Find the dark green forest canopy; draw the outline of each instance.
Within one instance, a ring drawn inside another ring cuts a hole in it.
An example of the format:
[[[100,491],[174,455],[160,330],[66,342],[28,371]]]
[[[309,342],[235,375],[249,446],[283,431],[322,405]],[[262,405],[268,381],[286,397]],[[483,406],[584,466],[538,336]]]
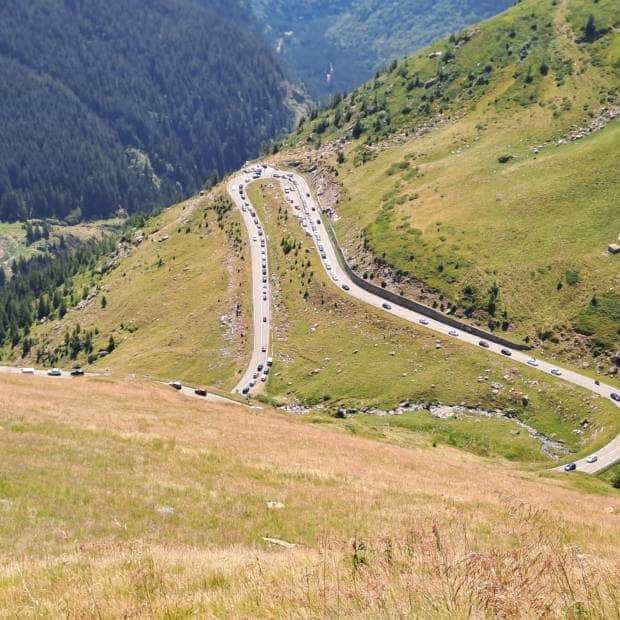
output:
[[[169,203],[199,188],[210,174],[235,168],[290,122],[283,76],[268,47],[250,26],[235,0],[69,0],[3,0],[0,9],[0,219],[9,220],[31,217],[92,218],[108,216],[121,207],[131,212]]]

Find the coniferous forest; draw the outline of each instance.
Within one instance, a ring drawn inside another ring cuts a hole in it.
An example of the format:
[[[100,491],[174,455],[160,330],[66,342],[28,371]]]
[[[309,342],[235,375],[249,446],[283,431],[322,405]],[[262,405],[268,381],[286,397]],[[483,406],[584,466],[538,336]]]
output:
[[[283,76],[266,44],[250,25],[243,10],[232,0],[168,0],[4,0],[0,8],[0,220],[57,217],[71,221],[109,216],[121,208],[131,212],[168,204],[198,189],[209,176],[235,167],[259,151],[261,145],[290,122]]]

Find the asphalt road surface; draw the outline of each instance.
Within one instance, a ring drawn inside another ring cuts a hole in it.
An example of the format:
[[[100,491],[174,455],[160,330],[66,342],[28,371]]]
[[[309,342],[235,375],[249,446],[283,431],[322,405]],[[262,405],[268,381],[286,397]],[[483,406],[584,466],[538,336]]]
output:
[[[390,302],[356,285],[341,267],[337,259],[337,254],[321,216],[320,210],[304,177],[295,173],[278,170],[274,168],[253,165],[238,174],[229,182],[228,189],[231,197],[241,211],[250,239],[252,266],[254,340],[251,362],[234,391],[252,393],[260,389],[261,381],[251,385],[259,364],[266,366],[269,353],[269,342],[271,319],[269,276],[262,270],[266,268],[266,245],[261,249],[261,241],[265,236],[259,220],[253,216],[254,209],[247,198],[246,189],[247,185],[259,179],[274,179],[281,182],[287,199],[299,223],[313,242],[321,258],[323,267],[336,286],[340,287],[342,293],[347,294],[391,314],[434,331],[444,337],[456,339],[480,348],[481,338],[411,310]],[[593,379],[557,365],[535,358],[530,354],[493,343],[485,341],[484,350],[507,358],[586,389],[607,399],[616,391],[612,386],[602,383],[597,385]],[[576,462],[577,470],[587,473],[596,473],[620,461],[620,436],[589,457],[596,457],[596,461],[589,463],[584,459]]]
[[[59,369],[61,373],[60,375],[50,375],[48,370],[44,370],[31,368],[24,368],[8,366],[0,366],[0,374],[9,374],[27,376],[47,377],[51,380],[59,379],[72,379],[79,380],[80,377],[72,377],[71,372]],[[183,385],[179,390],[180,393],[186,396],[213,402],[224,402],[240,404],[236,401],[211,392],[207,392],[206,396],[201,396],[196,393],[194,388]],[[85,373],[85,377],[96,377],[101,376],[101,373]],[[167,383],[162,383],[165,385],[171,385]]]
[[[60,376],[53,376],[49,375],[49,370],[43,370],[31,368],[23,368],[7,366],[0,366],[0,373],[5,374],[20,374],[26,376],[33,376],[48,377],[56,379],[63,379],[72,378],[70,372],[62,370]]]
[[[244,374],[233,391],[240,393],[257,393],[268,376],[264,372],[268,367],[271,320],[271,294],[268,267],[267,244],[266,235],[257,214],[247,198],[246,189],[247,184],[255,179],[251,175],[243,174],[235,177],[228,183],[228,191],[231,198],[240,211],[249,236],[252,268],[253,343],[251,360]]]

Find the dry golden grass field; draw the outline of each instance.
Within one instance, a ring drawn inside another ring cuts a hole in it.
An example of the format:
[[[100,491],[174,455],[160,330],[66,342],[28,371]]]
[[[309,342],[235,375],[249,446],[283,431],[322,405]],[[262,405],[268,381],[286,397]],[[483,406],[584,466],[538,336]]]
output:
[[[586,494],[561,475],[533,473],[501,460],[484,459],[449,448],[404,448],[311,424],[266,408],[258,410],[235,404],[204,402],[181,396],[165,386],[102,379],[60,380],[6,375],[0,377],[0,617],[184,617],[189,615],[232,617],[330,616],[503,617],[618,617],[618,494],[603,485]]]

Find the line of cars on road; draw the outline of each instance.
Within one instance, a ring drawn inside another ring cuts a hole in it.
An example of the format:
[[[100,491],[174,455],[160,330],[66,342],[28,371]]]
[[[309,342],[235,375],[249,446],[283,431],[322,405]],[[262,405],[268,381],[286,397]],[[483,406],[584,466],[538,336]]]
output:
[[[565,472],[569,472],[576,471],[577,468],[577,464],[575,462],[571,462],[564,465],[563,469]],[[586,462],[587,464],[591,464],[595,463],[599,460],[598,459],[597,455],[592,455],[586,458]]]
[[[50,368],[45,373],[46,375],[52,377],[59,377],[63,376],[63,371],[58,368]],[[85,373],[81,367],[76,366],[70,371],[67,374],[74,377],[83,376]],[[27,375],[35,375],[36,371],[34,368],[28,367],[21,368],[21,373]]]
[[[242,389],[242,394],[246,395],[260,382],[265,383],[267,380],[270,373],[270,369],[273,364],[273,359],[269,356],[265,364],[259,363],[256,368],[256,370],[253,374],[249,384]],[[263,347],[263,352],[266,352],[266,347]]]
[[[181,381],[175,380],[169,383],[169,386],[178,391],[180,391],[183,389],[183,385]],[[194,388],[193,393],[198,396],[205,397],[209,394],[205,388]]]
[[[507,357],[511,357],[513,353],[510,349],[504,347],[499,350],[501,354]],[[525,362],[529,365],[533,367],[538,367],[539,365],[538,361],[534,358],[530,358]],[[484,340],[480,340],[478,343],[481,348],[490,349],[490,343]],[[562,372],[556,368],[552,368],[549,372],[555,376],[561,376]]]
[[[256,267],[260,269],[257,273],[261,285],[254,301],[254,312],[262,326],[256,335],[259,339],[255,346],[259,347],[253,359],[258,369],[249,368],[244,374],[243,378],[237,386],[235,390],[247,395],[258,385],[266,382],[269,373],[268,366],[268,356],[269,304],[269,273],[267,261],[266,232],[263,228],[256,212],[247,195],[246,186],[256,180],[263,178],[266,165],[253,166],[249,165],[242,171],[247,176],[234,181],[234,194],[238,194],[240,201],[233,197],[245,215],[244,220],[249,232],[253,248],[253,257],[255,246],[259,241],[257,263]],[[276,175],[286,180],[288,175]]]

